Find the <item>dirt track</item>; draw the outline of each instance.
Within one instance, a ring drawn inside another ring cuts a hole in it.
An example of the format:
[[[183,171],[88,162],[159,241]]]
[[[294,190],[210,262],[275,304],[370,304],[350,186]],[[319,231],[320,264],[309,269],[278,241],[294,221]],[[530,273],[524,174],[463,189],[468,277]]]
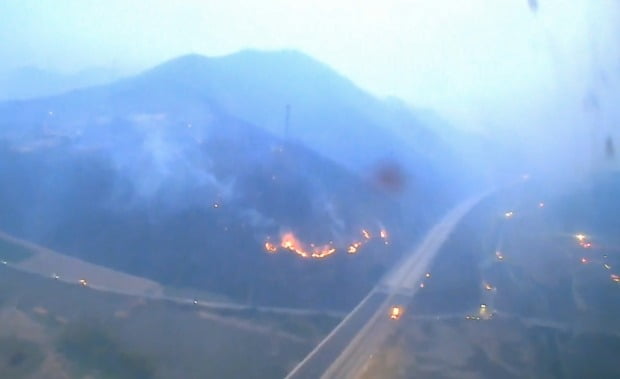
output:
[[[59,280],[70,283],[78,283],[81,279],[85,279],[89,286],[98,289],[129,295],[154,297],[163,295],[163,287],[158,283],[148,279],[132,275],[101,266],[89,263],[82,260],[59,253],[35,244],[14,237],[0,231],[0,238],[25,247],[34,252],[34,256],[10,265],[15,268],[24,271],[50,277],[57,275]]]

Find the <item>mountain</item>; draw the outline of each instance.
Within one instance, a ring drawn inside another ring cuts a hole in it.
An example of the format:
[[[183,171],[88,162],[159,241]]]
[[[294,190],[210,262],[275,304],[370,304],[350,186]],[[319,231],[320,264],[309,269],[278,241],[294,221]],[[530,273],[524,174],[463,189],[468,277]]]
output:
[[[406,106],[395,107],[391,102],[374,97],[326,65],[296,51],[289,50],[266,53],[258,51],[248,50],[235,54],[214,58],[195,55],[184,56],[165,63],[136,77],[118,84],[117,89],[129,91],[137,87],[142,88],[150,86],[153,91],[165,91],[171,88],[181,88],[211,100],[223,110],[253,124],[258,125],[280,136],[299,141],[348,168],[358,171],[371,169],[378,161],[389,160],[396,161],[408,169],[412,175],[423,176],[427,173],[423,168],[434,164],[428,158],[428,154],[452,156],[453,152],[449,151],[436,134],[420,122]],[[290,124],[287,131],[285,124],[287,105],[290,110]],[[434,175],[438,175],[445,167],[433,166]],[[405,140],[398,133],[403,130],[408,132]]]
[[[457,185],[458,162],[436,134],[417,123],[410,111],[374,98],[326,66],[302,54],[290,51],[267,53],[248,51],[216,59],[192,55],[172,60],[132,78],[49,97],[0,103],[0,171],[7,186],[0,187],[0,227],[21,237],[97,263],[142,275],[172,286],[199,288],[254,302],[285,305],[347,307],[355,303],[443,208],[466,190]],[[286,105],[291,108],[289,133],[283,132]],[[394,132],[408,126],[407,140]],[[389,234],[389,241],[379,236],[381,230]],[[276,253],[264,251],[282,244]],[[316,252],[316,258],[299,257]],[[346,252],[356,243],[354,254]]]
[[[399,166],[408,182],[418,190],[434,188],[428,194],[438,193],[457,197],[477,186],[477,182],[460,182],[455,186],[455,178],[471,177],[471,169],[461,164],[462,157],[442,139],[432,125],[426,125],[406,106],[372,96],[326,65],[296,51],[263,52],[249,50],[221,57],[208,57],[197,55],[187,55],[164,63],[135,77],[128,78],[108,86],[72,92],[69,97],[84,110],[81,117],[96,122],[115,116],[114,112],[125,111],[123,104],[114,102],[124,97],[142,98],[144,112],[169,110],[175,112],[191,107],[194,115],[200,118],[206,114],[202,107],[210,107],[267,130],[278,136],[301,143],[357,173],[372,176],[378,165],[386,162]],[[28,110],[15,109],[11,114],[30,125],[43,122],[52,123],[44,117],[48,109],[36,109],[41,117],[33,119],[34,114]],[[45,102],[53,108],[62,108],[67,96]],[[287,106],[290,111],[288,129],[285,124]],[[62,121],[62,113],[55,112],[56,119]]]
[[[114,70],[103,68],[93,68],[82,70],[78,72],[70,74],[64,74],[32,67],[21,67],[0,74],[0,101],[4,100],[19,99],[29,99],[44,96],[48,96],[63,93],[74,89],[109,83],[116,80],[120,77],[119,73]]]

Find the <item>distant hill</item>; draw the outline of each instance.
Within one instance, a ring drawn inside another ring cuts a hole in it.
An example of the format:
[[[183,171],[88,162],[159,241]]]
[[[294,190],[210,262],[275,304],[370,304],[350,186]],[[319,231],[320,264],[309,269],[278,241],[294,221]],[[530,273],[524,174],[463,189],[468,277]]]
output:
[[[17,235],[88,260],[158,280],[169,285],[218,291],[240,299],[273,304],[344,307],[354,304],[429,222],[464,191],[458,159],[436,134],[417,122],[408,109],[374,98],[326,66],[302,54],[290,51],[267,53],[248,51],[219,58],[187,56],[172,60],[132,78],[49,97],[0,103],[0,171],[7,186],[0,187],[0,226]],[[291,232],[310,247],[332,243],[338,251],[326,260],[304,259],[284,250],[272,255],[265,251],[266,240],[278,244],[283,233]],[[366,243],[359,254],[347,254],[348,245],[363,238],[361,228],[366,228],[376,237]],[[290,130],[284,134],[285,106],[291,107]],[[389,245],[376,238],[383,227],[390,235]],[[406,138],[394,132],[408,127]]]
[[[366,169],[373,166],[378,160],[387,159],[397,160],[410,168],[421,166],[426,157],[422,152],[432,151],[437,155],[448,152],[435,133],[418,121],[413,113],[406,107],[396,107],[391,103],[377,98],[359,88],[355,84],[326,65],[297,51],[287,50],[266,53],[252,50],[247,50],[231,55],[213,58],[196,55],[183,56],[165,63],[134,78],[118,83],[117,89],[129,91],[136,88],[150,88],[154,91],[181,88],[210,100],[227,113],[268,130],[276,135],[299,141],[320,153],[354,170]],[[285,131],[286,106],[290,106],[290,127]],[[408,140],[403,140],[394,130],[408,129]]]

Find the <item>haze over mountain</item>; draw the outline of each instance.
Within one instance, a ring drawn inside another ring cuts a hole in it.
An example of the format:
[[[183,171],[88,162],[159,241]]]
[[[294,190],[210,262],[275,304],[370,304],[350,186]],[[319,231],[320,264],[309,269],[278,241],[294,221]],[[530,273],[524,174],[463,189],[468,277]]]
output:
[[[354,304],[436,214],[473,188],[457,154],[433,131],[425,127],[404,104],[376,99],[330,68],[296,51],[268,52],[248,51],[218,58],[189,55],[165,63],[132,78],[51,97],[0,103],[1,168],[9,185],[0,189],[0,228],[67,253],[176,286],[198,288],[259,302],[344,307]],[[313,251],[323,244],[336,251],[326,259],[311,263],[288,251],[268,255],[264,250],[265,240],[277,244],[286,232],[291,232]],[[361,254],[347,254],[348,245],[360,240],[362,228],[377,236],[382,228],[389,231],[391,241],[369,241]],[[289,130],[285,132],[286,106],[290,109]],[[329,290],[333,295],[326,299],[320,294]],[[402,217],[405,212],[417,217]]]
[[[165,63],[136,77],[120,81],[111,86],[77,92],[72,95],[49,100],[48,106],[79,105],[83,117],[100,120],[115,116],[114,112],[125,111],[132,101],[125,106],[106,102],[120,101],[123,96],[139,98],[142,104],[161,111],[174,105],[176,112],[182,108],[186,115],[191,103],[192,114],[209,117],[205,105],[266,129],[279,136],[284,136],[286,107],[290,106],[290,125],[287,138],[300,141],[323,155],[357,171],[371,168],[380,161],[388,159],[405,165],[415,161],[415,170],[410,166],[414,180],[439,180],[448,166],[454,170],[447,173],[451,178],[456,172],[454,164],[464,157],[456,157],[441,138],[421,121],[401,102],[380,100],[365,92],[327,66],[295,51],[259,52],[250,50],[215,59],[191,54]],[[24,110],[12,112],[13,117],[33,118],[33,111]],[[62,128],[63,115],[55,112],[56,128]],[[434,175],[429,176],[425,170],[430,165],[429,156],[433,157]],[[451,164],[436,164],[443,159]]]
[[[66,74],[45,70],[34,67],[24,67],[0,73],[0,100],[25,99],[54,95],[62,93],[79,88],[108,83],[118,79],[120,75],[116,70],[104,68],[93,68],[82,70],[76,73]]]

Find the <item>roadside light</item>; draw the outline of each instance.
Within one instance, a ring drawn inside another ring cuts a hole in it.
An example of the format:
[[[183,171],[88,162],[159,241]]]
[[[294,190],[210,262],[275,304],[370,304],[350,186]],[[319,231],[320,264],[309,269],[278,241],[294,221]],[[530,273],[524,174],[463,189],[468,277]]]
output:
[[[481,304],[480,307],[479,311],[478,316],[480,316],[486,319],[488,319],[489,315],[488,309],[486,304]]]

